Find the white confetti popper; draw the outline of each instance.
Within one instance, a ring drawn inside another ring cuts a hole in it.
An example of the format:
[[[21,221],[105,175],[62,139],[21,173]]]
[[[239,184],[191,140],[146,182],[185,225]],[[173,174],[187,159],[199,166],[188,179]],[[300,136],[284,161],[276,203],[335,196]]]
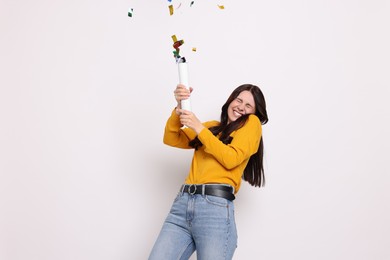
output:
[[[179,80],[179,83],[183,85],[189,90],[188,72],[188,68],[186,60],[183,58],[178,61]],[[191,105],[190,98],[183,100],[181,100],[181,109],[191,111]]]

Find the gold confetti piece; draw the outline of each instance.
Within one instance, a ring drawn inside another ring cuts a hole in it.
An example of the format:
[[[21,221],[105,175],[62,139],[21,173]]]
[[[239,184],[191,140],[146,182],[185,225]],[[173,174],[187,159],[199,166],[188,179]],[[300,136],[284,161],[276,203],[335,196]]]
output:
[[[172,35],[171,37],[172,37],[173,42],[177,42],[177,38],[176,35]]]
[[[194,52],[196,52],[197,48],[196,50],[196,47],[193,47],[192,50]]]
[[[221,9],[221,10],[226,8],[223,6],[225,5],[218,5],[219,9]]]
[[[173,5],[169,5],[169,9],[170,15],[173,15],[174,11]]]

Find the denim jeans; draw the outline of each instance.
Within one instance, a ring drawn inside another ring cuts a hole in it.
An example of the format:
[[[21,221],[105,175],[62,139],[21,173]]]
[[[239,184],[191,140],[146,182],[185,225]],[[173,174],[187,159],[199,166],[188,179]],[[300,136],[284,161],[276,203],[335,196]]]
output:
[[[198,194],[192,195],[180,192],[175,199],[149,257],[149,260],[181,260],[188,259],[193,253],[196,250],[198,260],[209,260],[232,259],[235,250],[237,246],[237,234],[234,216],[234,206],[233,202],[223,198],[213,196]]]

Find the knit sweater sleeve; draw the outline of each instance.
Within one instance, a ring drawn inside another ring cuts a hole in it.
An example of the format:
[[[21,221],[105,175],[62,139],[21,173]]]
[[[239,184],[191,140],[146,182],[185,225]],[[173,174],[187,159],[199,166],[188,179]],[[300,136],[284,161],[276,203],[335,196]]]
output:
[[[179,148],[188,149],[193,148],[189,146],[189,141],[195,138],[196,137],[196,133],[190,129],[186,128],[187,129],[182,129],[182,125],[180,122],[180,118],[178,114],[177,116],[175,109],[174,109],[171,114],[166,123],[163,140],[164,144],[175,147]]]
[[[232,133],[233,138],[231,143],[227,145],[223,143],[206,128],[199,133],[198,137],[204,146],[205,152],[210,154],[222,165],[227,169],[233,169],[248,159],[257,152],[261,138],[262,130],[260,121],[256,115],[250,115],[244,126]]]

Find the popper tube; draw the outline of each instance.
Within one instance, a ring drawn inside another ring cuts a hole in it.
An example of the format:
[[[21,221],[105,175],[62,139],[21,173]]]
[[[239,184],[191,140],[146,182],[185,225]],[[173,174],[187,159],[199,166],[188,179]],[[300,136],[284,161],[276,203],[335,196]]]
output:
[[[179,60],[178,63],[179,79],[179,83],[183,85],[188,89],[189,89],[188,72],[188,67],[186,62],[185,59],[183,60]],[[181,108],[185,110],[191,111],[191,105],[190,98],[183,100],[181,100]]]

